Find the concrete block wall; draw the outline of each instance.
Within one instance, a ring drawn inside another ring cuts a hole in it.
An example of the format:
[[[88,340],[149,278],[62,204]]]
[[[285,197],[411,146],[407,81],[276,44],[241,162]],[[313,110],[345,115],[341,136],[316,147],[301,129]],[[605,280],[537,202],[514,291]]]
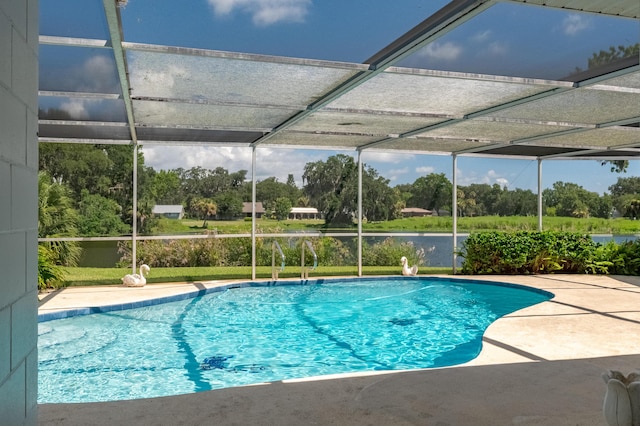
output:
[[[38,120],[38,0],[0,0],[0,425],[37,425],[37,187],[38,153],[37,138]]]

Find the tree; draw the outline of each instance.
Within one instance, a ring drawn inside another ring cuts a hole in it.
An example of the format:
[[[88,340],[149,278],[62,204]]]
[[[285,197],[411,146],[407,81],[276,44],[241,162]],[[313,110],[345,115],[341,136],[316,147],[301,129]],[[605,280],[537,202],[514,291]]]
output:
[[[207,219],[217,214],[217,205],[213,200],[205,198],[195,198],[190,201],[189,208],[191,213],[203,221],[202,227],[205,228],[207,227]]]
[[[597,53],[593,53],[591,58],[588,61],[588,68],[590,69],[606,65],[619,60],[635,56],[637,57],[640,53],[640,43],[636,43],[636,44],[625,46],[620,45],[616,47],[611,45],[608,50],[601,50]]]
[[[121,207],[113,200],[104,197],[98,194],[91,194],[85,189],[82,194],[82,198],[79,204],[79,213],[78,228],[81,235],[86,236],[118,236],[131,231],[129,227],[121,219]]]
[[[453,187],[451,183],[446,177],[444,173],[437,174],[432,173],[426,176],[418,178],[414,183],[411,192],[412,196],[407,203],[408,206],[414,207],[418,207],[439,212],[442,208],[451,206],[452,202],[452,193]]]
[[[632,210],[627,209],[632,201],[640,198],[640,177],[629,177],[625,178],[618,178],[617,182],[608,188],[611,194],[611,201],[615,209],[626,217],[632,217]]]
[[[612,197],[608,194],[604,194],[604,195],[596,199],[592,208],[593,209],[592,214],[594,217],[603,218],[610,218],[613,212]]]
[[[626,173],[629,164],[628,160],[604,160],[606,161],[602,161],[599,163],[603,166],[608,164],[610,167],[611,172],[620,173]]]
[[[77,213],[73,206],[70,188],[58,181],[53,180],[47,173],[41,171],[38,175],[38,234],[40,238],[55,237],[74,237],[78,235],[77,228]],[[58,265],[75,266],[81,254],[81,249],[75,242],[64,241],[43,243],[47,249],[46,258]]]
[[[524,190],[520,188],[516,188],[514,191],[503,190],[495,207],[496,209],[496,214],[503,216],[529,216],[537,214],[537,197],[531,190]]]
[[[181,204],[183,200],[183,195],[181,191],[180,178],[176,171],[171,171],[159,170],[161,171],[151,173],[151,193],[156,204]]]
[[[574,183],[555,182],[551,189],[545,189],[543,192],[543,200],[546,207],[554,207],[555,211],[558,216],[575,217],[583,217],[594,216],[597,214],[603,214],[605,218],[610,216],[604,213],[599,201],[600,197],[598,193],[587,191],[582,187]]]
[[[287,198],[293,206],[299,197],[299,191],[297,187],[287,184],[279,182],[276,177],[270,177],[261,181],[256,184],[256,199],[263,202],[265,209],[269,211],[275,209],[275,203],[278,198]]]
[[[461,186],[467,198],[475,198],[475,215],[479,216],[492,215],[499,215],[498,209],[499,207],[498,202],[502,196],[505,190],[498,184],[489,185],[487,184],[480,184],[474,183],[465,187]]]
[[[353,215],[357,210],[357,165],[352,157],[344,154],[339,154],[328,158],[326,162],[319,161],[306,164],[302,178],[304,183],[303,191],[305,195],[309,197],[310,204],[316,207],[324,216],[327,225],[352,225]]]
[[[276,199],[274,203],[274,210],[275,216],[278,221],[283,220],[287,218],[292,207],[292,204],[290,199],[286,197],[281,197]]]
[[[230,219],[238,217],[242,214],[242,210],[243,206],[242,200],[239,194],[234,192],[226,192],[219,195],[214,200],[217,205],[217,217],[224,219]]]
[[[324,216],[326,225],[339,226],[352,225],[358,211],[358,166],[352,156],[339,154],[328,158],[326,162],[320,161],[305,164],[303,178],[304,185],[303,190],[304,194],[309,200],[309,204],[316,207]],[[386,220],[399,217],[404,204],[401,199],[400,192],[389,187],[389,180],[379,176],[376,170],[363,164],[362,188],[363,192],[363,216],[370,220]]]
[[[475,192],[468,190],[467,195],[462,187],[457,187],[457,212],[458,216],[462,217],[469,216],[475,216],[477,209],[476,196]]]
[[[54,143],[47,143],[39,145],[39,169],[45,171],[57,182],[64,183],[70,190],[70,195],[76,202],[80,200],[82,189],[90,189],[96,193],[107,195],[112,184],[112,180],[109,175],[114,164],[106,152],[97,145]]]
[[[120,207],[122,221],[130,225],[133,221],[133,145],[94,145],[54,143],[47,143],[40,146],[39,166],[58,182],[65,183],[70,188],[76,209],[81,199],[83,190],[88,190],[92,193],[114,200]],[[152,169],[144,166],[144,156],[139,146],[136,153],[138,166],[137,171],[138,200],[140,205],[153,204],[152,184],[151,179],[153,173]]]
[[[640,199],[633,199],[635,200],[630,200],[625,206],[625,216],[633,219],[637,219],[640,218]]]
[[[405,205],[398,190],[392,189],[389,185],[389,180],[378,175],[377,171],[371,167],[366,166],[363,171],[363,202],[362,200],[363,216],[370,221],[383,221],[395,219],[401,216],[401,211]]]

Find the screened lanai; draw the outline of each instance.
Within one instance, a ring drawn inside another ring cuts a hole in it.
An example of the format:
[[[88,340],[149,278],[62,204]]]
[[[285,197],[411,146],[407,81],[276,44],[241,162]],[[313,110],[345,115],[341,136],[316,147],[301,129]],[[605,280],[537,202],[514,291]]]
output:
[[[175,2],[95,0],[41,1],[38,143],[131,145],[133,164],[133,212],[137,211],[136,153],[140,146],[225,146],[251,149],[253,191],[252,266],[255,279],[255,184],[256,153],[262,148],[347,150],[356,153],[362,171],[362,152],[409,152],[415,154],[451,156],[455,189],[457,158],[467,156],[538,160],[538,175],[543,161],[557,159],[630,160],[640,157],[640,55],[606,55],[588,62],[592,54],[612,46],[635,45],[640,39],[640,3],[636,0],[582,0],[526,1],[465,0],[393,3],[393,7],[411,11],[406,19],[395,19],[374,2],[363,2],[357,15],[345,15],[337,8],[331,26],[311,29],[296,42],[296,30],[290,33],[291,44],[276,46],[232,32],[211,39],[198,36],[198,23],[171,19]],[[603,33],[599,42],[577,35],[570,44],[550,43],[537,32],[536,21],[527,17],[535,12],[566,22],[568,32],[593,19],[604,20],[610,26],[629,30],[621,39]],[[473,40],[508,32],[509,38],[497,38],[482,51],[442,63],[432,58],[455,52],[456,40]],[[512,47],[510,56],[492,57],[509,42]],[[133,219],[132,236],[122,237],[133,241],[135,270],[136,223]],[[357,45],[349,55],[341,52],[340,45]],[[305,43],[327,44],[326,49],[305,48]],[[358,220],[357,240],[362,241],[362,220]],[[457,229],[454,213],[452,236],[455,245]],[[299,7],[312,7],[312,1],[300,1]],[[168,29],[146,23],[171,23]],[[209,5],[218,13],[219,2],[210,1]],[[541,40],[525,48],[523,40]],[[360,242],[358,272],[362,272]],[[452,213],[457,203],[454,190]],[[362,201],[361,179],[358,200]]]

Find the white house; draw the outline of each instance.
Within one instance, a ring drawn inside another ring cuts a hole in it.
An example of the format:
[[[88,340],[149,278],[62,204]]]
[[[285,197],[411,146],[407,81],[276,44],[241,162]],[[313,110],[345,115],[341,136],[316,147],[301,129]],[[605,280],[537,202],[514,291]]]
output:
[[[289,213],[289,219],[319,219],[319,214],[317,208],[307,207],[292,207]]]
[[[152,214],[156,216],[160,216],[171,219],[182,219],[184,215],[184,209],[182,205],[155,205],[152,210]]]

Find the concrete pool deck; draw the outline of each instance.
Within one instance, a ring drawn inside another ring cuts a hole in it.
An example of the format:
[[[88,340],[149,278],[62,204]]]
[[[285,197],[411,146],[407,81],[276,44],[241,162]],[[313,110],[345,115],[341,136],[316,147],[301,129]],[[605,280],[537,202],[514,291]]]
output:
[[[525,285],[555,293],[554,299],[507,315],[494,323],[485,332],[481,354],[473,361],[456,367],[388,373],[327,377],[225,389],[169,397],[100,403],[39,405],[39,425],[307,425],[554,425],[606,425],[601,410],[605,386],[600,374],[612,368],[626,373],[640,369],[640,277],[577,275],[539,275],[534,276],[458,276],[454,278],[508,282]],[[221,283],[152,284],[142,288],[127,288],[122,286],[72,287],[41,296],[39,313],[125,303],[198,290]]]

